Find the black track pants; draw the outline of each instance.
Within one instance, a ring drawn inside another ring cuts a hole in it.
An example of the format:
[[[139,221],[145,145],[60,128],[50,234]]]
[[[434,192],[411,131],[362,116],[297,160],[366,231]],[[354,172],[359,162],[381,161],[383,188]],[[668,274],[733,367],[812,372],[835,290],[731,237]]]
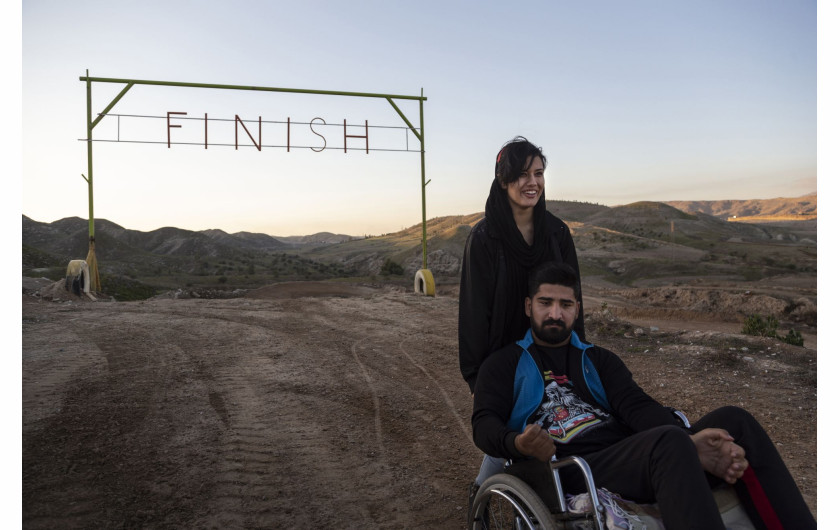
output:
[[[715,427],[724,429],[734,437],[736,442],[744,448],[749,465],[747,472],[735,485],[736,491],[757,529],[817,529],[816,522],[793,479],[777,450],[775,445],[755,418],[746,411],[737,407],[723,407],[708,414],[699,420],[692,428],[697,431],[707,428]],[[715,477],[713,484],[723,482]]]
[[[695,529],[700,530],[725,529],[710,489],[723,481],[704,472],[700,463],[695,446],[687,431],[677,426],[662,426],[636,434],[604,450],[584,455],[592,471],[596,485],[638,502],[657,502],[667,530]],[[711,412],[693,425],[695,431],[713,427],[727,430],[744,449],[751,469],[734,487],[757,529],[816,529],[816,523],[785,465],[765,431],[749,413],[737,407],[725,407]],[[582,486],[575,474],[563,474],[572,490]]]

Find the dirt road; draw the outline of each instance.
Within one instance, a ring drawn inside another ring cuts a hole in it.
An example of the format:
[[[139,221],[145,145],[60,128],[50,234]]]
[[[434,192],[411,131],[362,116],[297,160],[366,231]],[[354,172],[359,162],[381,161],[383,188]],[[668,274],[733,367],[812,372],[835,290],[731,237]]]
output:
[[[457,366],[456,297],[429,298],[402,291],[351,286],[310,289],[300,284],[255,291],[236,299],[161,299],[129,303],[69,301],[57,302],[23,294],[23,516],[24,528],[464,528],[468,484],[476,472],[482,455],[472,444],[469,423],[472,403]],[[608,312],[595,312],[587,322],[588,337],[618,351],[649,393],[695,417],[722,404],[741,404],[755,413],[772,435],[816,513],[816,351],[757,339],[709,334],[635,332],[632,326],[611,321]]]

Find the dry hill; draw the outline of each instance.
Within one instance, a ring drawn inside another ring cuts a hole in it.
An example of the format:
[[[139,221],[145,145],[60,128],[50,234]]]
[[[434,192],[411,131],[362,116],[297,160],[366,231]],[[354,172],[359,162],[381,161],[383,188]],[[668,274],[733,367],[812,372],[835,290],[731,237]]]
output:
[[[816,219],[817,213],[817,193],[795,198],[780,198],[757,200],[729,200],[707,201],[669,201],[665,204],[690,213],[703,213],[721,218],[761,218],[767,220],[775,219],[784,220],[807,220]]]

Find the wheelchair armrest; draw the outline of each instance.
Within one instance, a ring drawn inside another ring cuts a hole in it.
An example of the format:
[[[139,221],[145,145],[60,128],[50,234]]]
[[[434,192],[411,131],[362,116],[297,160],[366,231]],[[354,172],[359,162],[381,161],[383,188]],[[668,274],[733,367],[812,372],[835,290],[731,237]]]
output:
[[[681,411],[672,407],[666,407],[680,422],[684,427],[688,429],[692,427],[686,415]]]
[[[553,457],[550,464],[555,485],[556,492],[563,512],[567,512],[568,508],[565,497],[560,478],[559,471],[560,467],[577,466],[582,472],[591,501],[597,528],[603,530],[607,529],[605,510],[598,497],[596,488],[591,470],[588,464],[582,457],[576,456],[571,456],[560,459]]]

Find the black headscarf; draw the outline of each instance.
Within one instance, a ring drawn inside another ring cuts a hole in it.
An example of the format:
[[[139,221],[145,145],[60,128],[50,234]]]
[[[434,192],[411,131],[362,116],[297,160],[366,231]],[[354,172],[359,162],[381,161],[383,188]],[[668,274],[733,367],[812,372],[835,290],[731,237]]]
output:
[[[504,306],[506,328],[503,334],[505,343],[521,339],[529,323],[524,314],[524,300],[527,295],[527,278],[532,268],[545,261],[550,252],[549,236],[545,225],[546,209],[545,196],[543,192],[533,210],[534,237],[532,245],[528,245],[515,222],[507,191],[494,178],[485,208],[485,216],[493,234],[501,240],[506,270],[504,282],[508,299]]]

